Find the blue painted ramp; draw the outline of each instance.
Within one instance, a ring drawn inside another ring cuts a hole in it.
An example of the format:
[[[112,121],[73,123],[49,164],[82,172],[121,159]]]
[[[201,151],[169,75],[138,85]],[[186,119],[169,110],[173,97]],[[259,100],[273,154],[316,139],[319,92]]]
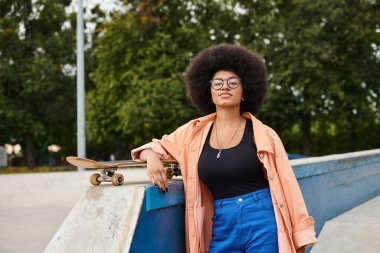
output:
[[[168,193],[163,194],[158,187],[151,186],[146,188],[145,197],[138,222],[133,239],[130,251],[132,253],[150,252],[161,253],[178,253],[185,252],[185,236],[184,217],[185,213],[183,189],[183,183],[177,181],[170,184]]]

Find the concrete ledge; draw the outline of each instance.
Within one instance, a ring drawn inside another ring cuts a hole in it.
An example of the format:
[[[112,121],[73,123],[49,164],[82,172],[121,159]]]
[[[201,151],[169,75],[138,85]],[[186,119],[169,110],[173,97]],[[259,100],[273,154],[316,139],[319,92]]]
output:
[[[85,195],[79,200],[70,213],[47,247],[44,252],[64,253],[69,252],[129,252],[130,247],[144,197],[145,187],[127,186],[116,187],[106,186],[89,187]]]
[[[304,158],[293,160],[289,160],[298,180],[305,177],[315,176],[327,173],[336,172],[336,171],[361,167],[373,164],[377,164],[380,163],[380,149],[371,150],[354,152],[341,154],[337,154],[318,157]]]
[[[185,251],[184,230],[184,201],[182,180],[169,180],[169,192],[164,194],[155,186],[149,186],[148,182],[132,183],[117,187],[110,185],[90,186],[83,197],[79,200],[46,248],[44,252],[62,253],[67,252],[87,252],[91,253],[116,252],[136,252],[177,253]]]

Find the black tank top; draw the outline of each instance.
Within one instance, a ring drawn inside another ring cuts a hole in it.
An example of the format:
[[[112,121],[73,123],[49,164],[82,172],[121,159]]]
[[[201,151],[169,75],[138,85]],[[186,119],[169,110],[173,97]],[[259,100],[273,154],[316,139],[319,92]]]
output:
[[[198,169],[199,177],[209,188],[213,195],[214,199],[228,198],[244,194],[269,187],[269,182],[264,178],[264,174],[261,168],[263,165],[257,157],[257,150],[253,140],[253,128],[251,120],[246,120],[246,124],[241,142],[236,146],[222,150],[220,158],[216,158],[219,150],[211,147],[209,141],[211,133],[212,127],[211,127],[205,142],[198,164]]]

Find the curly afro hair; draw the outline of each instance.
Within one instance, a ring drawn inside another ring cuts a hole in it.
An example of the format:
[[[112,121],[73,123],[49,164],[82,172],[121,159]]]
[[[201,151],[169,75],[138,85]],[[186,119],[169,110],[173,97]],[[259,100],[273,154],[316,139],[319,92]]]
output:
[[[211,102],[210,81],[213,77],[215,73],[221,70],[232,71],[241,78],[243,87],[243,97],[245,101],[241,103],[240,110],[242,112],[248,111],[257,116],[259,113],[267,91],[267,73],[263,58],[259,55],[241,46],[230,44],[222,44],[209,47],[201,51],[190,63],[185,73],[185,82],[187,95],[191,102],[204,114],[209,114],[216,111],[215,105]]]

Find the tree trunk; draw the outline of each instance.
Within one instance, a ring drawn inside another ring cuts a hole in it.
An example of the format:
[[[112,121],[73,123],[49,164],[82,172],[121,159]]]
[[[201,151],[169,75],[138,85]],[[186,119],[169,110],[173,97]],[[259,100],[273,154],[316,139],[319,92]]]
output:
[[[125,157],[129,154],[126,154],[125,146],[124,142],[118,141],[117,144],[117,148],[116,155],[119,160],[121,159],[125,159]]]
[[[28,166],[26,167],[31,168],[35,167],[35,154],[34,149],[33,136],[30,134],[26,134],[25,136],[24,134],[23,149],[23,153],[24,163]]]
[[[348,145],[348,150],[349,152],[353,152],[356,151],[357,141],[357,135],[356,130],[354,125],[351,125],[351,128],[349,136]]]
[[[310,156],[312,151],[311,129],[311,116],[310,112],[308,112],[302,114],[302,121],[303,139],[303,154],[307,156]]]

